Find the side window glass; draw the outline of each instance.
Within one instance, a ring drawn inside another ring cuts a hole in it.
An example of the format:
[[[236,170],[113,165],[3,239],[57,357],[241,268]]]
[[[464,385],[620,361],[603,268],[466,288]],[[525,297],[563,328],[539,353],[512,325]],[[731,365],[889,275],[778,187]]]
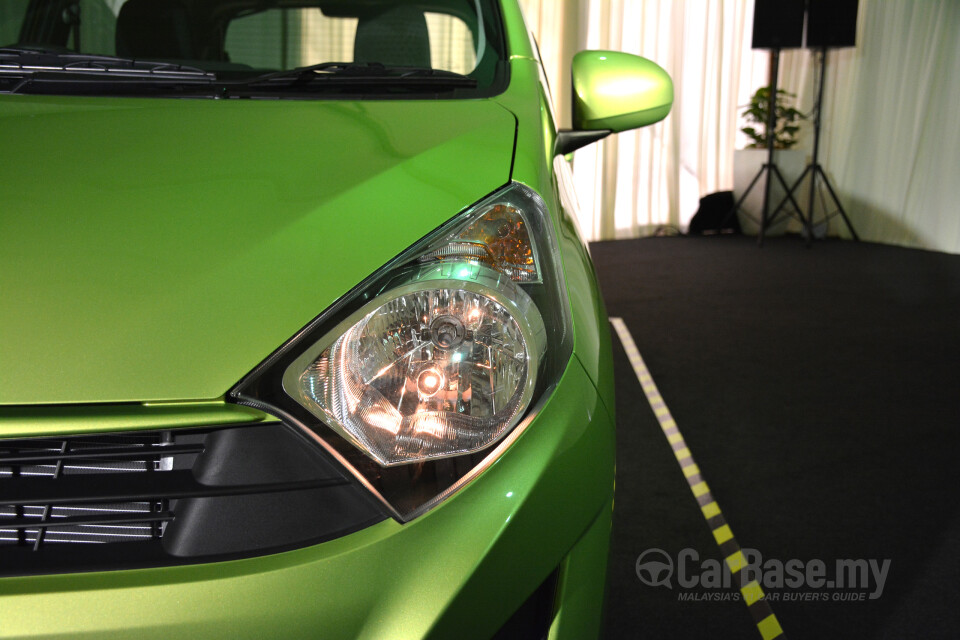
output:
[[[273,69],[289,68],[327,61],[353,62],[358,19],[347,17],[327,17],[317,8],[302,9],[271,9],[234,18],[227,26],[225,47],[231,62],[245,64],[254,68]],[[427,11],[424,15],[426,22],[432,67],[464,74],[472,73],[477,65],[477,49],[474,36],[466,22],[456,16]]]
[[[328,17],[318,10],[305,10],[302,17],[303,31],[303,59],[300,65],[305,65],[328,61],[351,62],[354,58],[354,48],[359,19],[348,17],[334,18]]]
[[[299,44],[300,38],[300,15],[303,10],[271,9],[235,18],[228,24],[225,40],[225,49],[230,62],[245,64],[254,68],[271,69],[279,69],[299,65],[301,56]]]
[[[4,46],[17,43],[19,39],[20,29],[24,19],[29,0],[5,0],[0,3],[0,46]]]
[[[425,14],[429,34],[431,58],[431,67],[467,75],[477,67],[477,54],[472,33],[466,23],[458,17],[446,14],[427,12]]]
[[[114,2],[116,10],[111,8],[104,0],[80,0],[67,5],[61,14],[61,18],[66,26],[67,36],[66,47],[75,51],[105,55],[116,55],[115,34],[117,18],[117,11],[122,2]]]
[[[243,64],[260,69],[285,69],[328,61],[349,62],[353,60],[355,39],[358,20],[354,18],[333,18],[325,16],[318,8],[300,9],[272,9],[236,18],[227,25],[225,48],[231,62]]]
[[[79,0],[80,18],[79,30],[80,36],[80,47],[84,52],[108,55],[115,55],[116,50],[115,35],[117,16],[121,2],[112,2],[113,7],[103,0]],[[71,46],[70,48],[79,49],[78,47]]]

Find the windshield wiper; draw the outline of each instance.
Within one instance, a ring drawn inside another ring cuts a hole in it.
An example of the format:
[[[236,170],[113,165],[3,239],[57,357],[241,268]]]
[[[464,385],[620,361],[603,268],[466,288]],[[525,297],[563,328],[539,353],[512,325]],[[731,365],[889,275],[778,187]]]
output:
[[[466,88],[475,88],[478,83],[476,79],[450,71],[421,67],[388,66],[380,63],[361,63],[325,62],[266,74],[226,84],[227,86],[266,87],[290,88],[314,84],[335,87],[407,87],[443,89]]]
[[[69,86],[69,93],[98,93],[105,89],[107,93],[124,93],[174,85],[185,89],[209,86],[214,97],[224,98],[257,90],[282,91],[311,91],[319,88],[360,93],[410,91],[445,91],[479,86],[476,79],[450,71],[421,67],[389,66],[378,63],[358,63],[328,62],[258,75],[247,79],[227,81],[218,79],[214,73],[198,68],[175,63],[77,53],[69,50],[21,45],[0,48],[0,92],[17,93],[29,85]]]
[[[210,84],[216,80],[215,74],[194,67],[168,62],[142,60],[102,55],[87,54],[28,46],[0,47],[0,78],[21,78],[8,92],[16,93],[26,86],[37,81],[50,82],[86,80],[104,82],[168,82]]]

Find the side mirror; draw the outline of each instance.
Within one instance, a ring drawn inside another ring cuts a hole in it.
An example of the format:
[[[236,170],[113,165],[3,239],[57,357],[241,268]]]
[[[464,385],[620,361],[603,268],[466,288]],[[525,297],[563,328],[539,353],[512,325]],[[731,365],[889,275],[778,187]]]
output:
[[[647,59],[627,53],[612,51],[593,50],[576,53],[572,65],[573,87],[573,130],[558,131],[555,154],[566,154],[613,133],[646,126],[657,122],[667,117],[673,102],[673,84],[668,74],[657,64]]]

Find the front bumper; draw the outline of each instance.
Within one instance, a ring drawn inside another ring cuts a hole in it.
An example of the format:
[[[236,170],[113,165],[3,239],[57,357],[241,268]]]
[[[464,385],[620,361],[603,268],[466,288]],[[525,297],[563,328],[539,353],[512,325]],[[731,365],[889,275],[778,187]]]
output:
[[[573,358],[560,382],[531,425],[504,454],[476,480],[432,511],[404,525],[390,519],[339,539],[289,552],[228,562],[127,571],[19,577],[0,580],[0,633],[5,637],[71,637],[156,638],[184,637],[209,638],[317,637],[326,638],[490,638],[551,573],[560,568],[551,638],[584,638],[598,633],[609,534],[614,462],[614,432],[609,413],[577,359]]]

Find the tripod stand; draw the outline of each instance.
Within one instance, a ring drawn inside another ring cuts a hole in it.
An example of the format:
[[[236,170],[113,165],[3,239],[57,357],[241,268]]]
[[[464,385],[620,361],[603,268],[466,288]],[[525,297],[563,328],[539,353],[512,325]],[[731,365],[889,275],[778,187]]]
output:
[[[837,210],[831,213],[826,214],[826,202],[823,203],[825,212],[823,222],[827,222],[831,218],[839,214],[843,219],[854,240],[859,242],[859,238],[818,160],[819,143],[821,128],[821,117],[825,80],[827,47],[820,47],[820,66],[818,82],[817,99],[815,107],[814,134],[812,160],[787,193],[787,197],[780,203],[777,210],[785,204],[788,198],[796,206],[796,202],[793,195],[806,176],[810,173],[809,196],[809,213],[805,216],[801,215],[801,220],[804,224],[807,245],[811,245],[814,235],[815,199],[817,180],[820,179],[832,198]]]
[[[770,54],[771,59],[769,75],[769,100],[768,117],[766,125],[767,149],[767,160],[752,180],[747,188],[725,217],[721,227],[725,226],[746,200],[753,189],[764,174],[769,174],[764,184],[764,192],[761,218],[759,222],[758,245],[763,246],[765,232],[775,221],[778,213],[782,210],[804,222],[801,208],[793,196],[793,189],[790,189],[774,160],[775,133],[777,120],[776,107],[780,48],[772,48]],[[787,194],[783,201],[775,208],[772,215],[769,214],[769,208],[773,176],[778,180],[783,190]],[[784,206],[789,199],[796,211],[787,211]]]

